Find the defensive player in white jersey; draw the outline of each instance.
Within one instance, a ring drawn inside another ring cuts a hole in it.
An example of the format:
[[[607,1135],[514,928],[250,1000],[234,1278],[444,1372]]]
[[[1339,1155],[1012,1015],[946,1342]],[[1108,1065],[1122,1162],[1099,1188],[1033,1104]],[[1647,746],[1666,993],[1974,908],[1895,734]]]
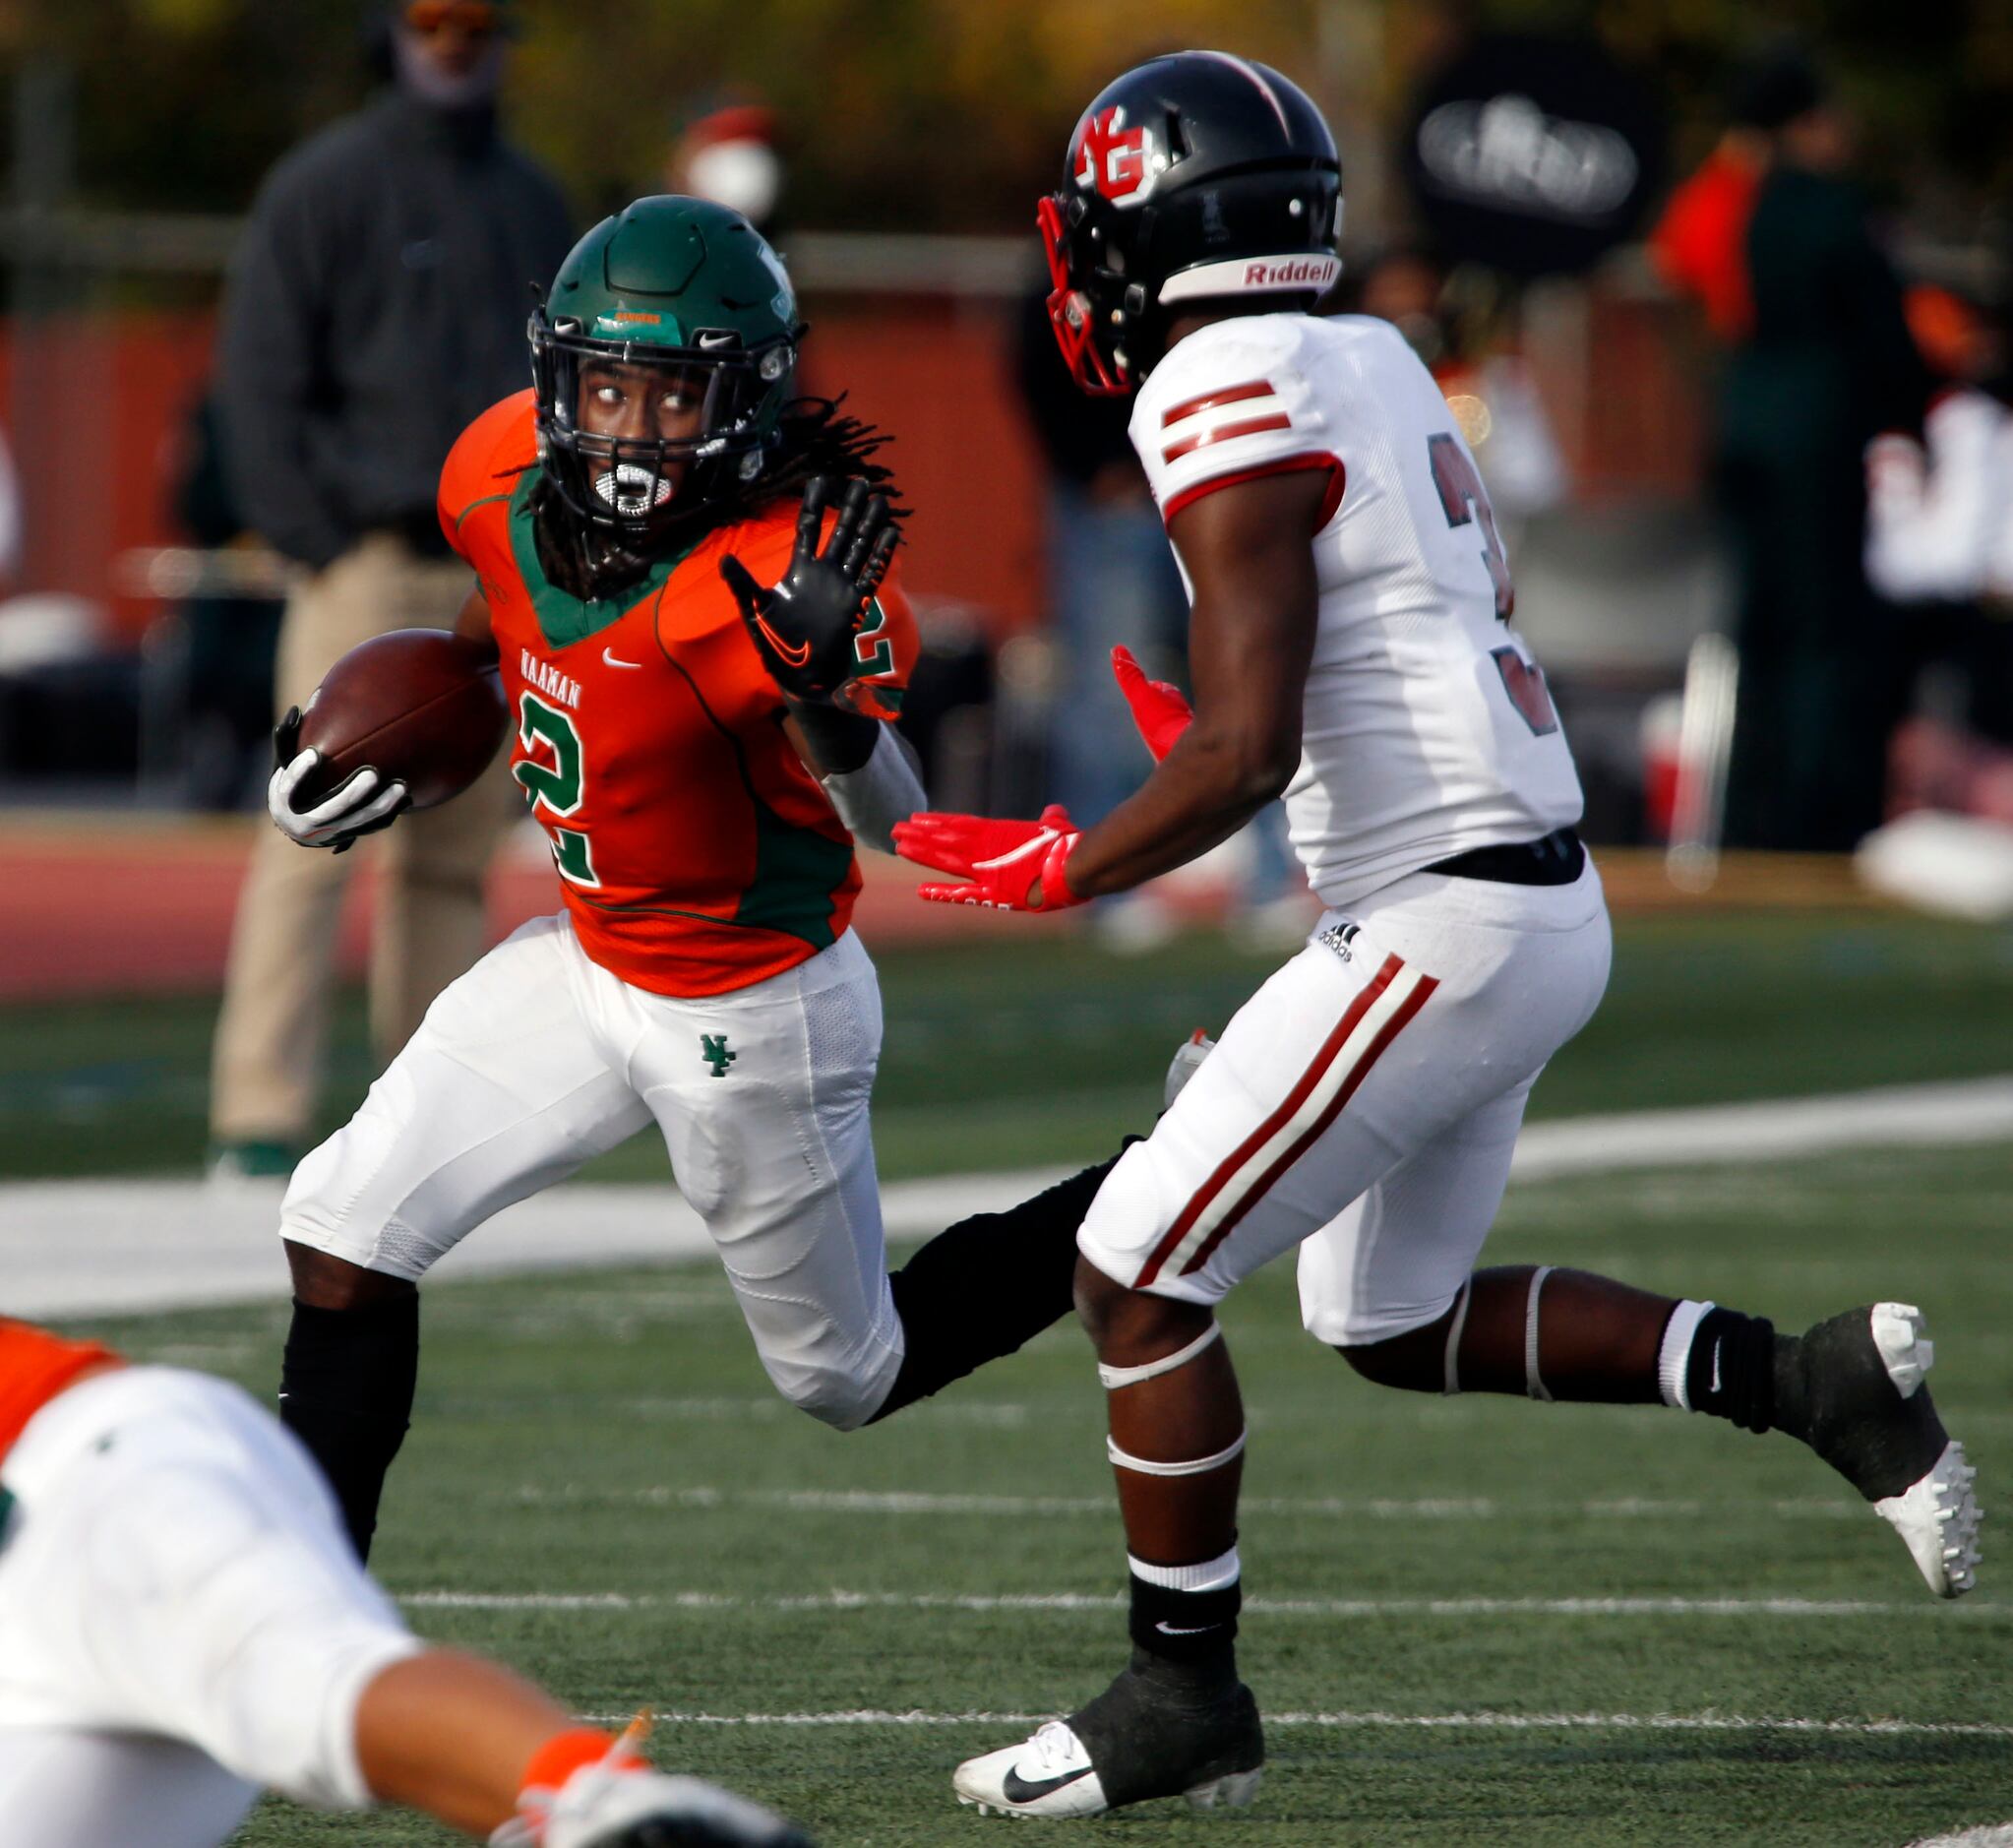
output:
[[[1595,1010],[1608,976],[1611,941],[1600,882],[1574,832],[1582,796],[1543,677],[1513,630],[1510,577],[1471,456],[1430,376],[1387,324],[1310,313],[1334,277],[1341,173],[1329,132],[1308,97],[1276,72],[1218,53],[1155,58],[1105,89],[1076,127],[1065,186],[1039,208],[1056,285],[1050,308],[1066,359],[1086,391],[1136,394],[1130,427],[1190,588],[1193,706],[1117,663],[1158,767],[1133,798],[1080,833],[1058,809],[1032,824],[925,813],[895,830],[902,854],[970,882],[922,888],[935,899],[1044,911],[1125,889],[1197,856],[1283,791],[1296,846],[1327,910],[1303,950],[1242,1008],[1147,1139],[1106,1178],[1079,1232],[1078,1306],[1097,1349],[1130,1566],[1132,1662],[1102,1694],[1025,1741],[958,1767],[960,1798],[1012,1813],[1075,1817],[1180,1792],[1201,1805],[1249,1801],[1263,1757],[1258,1712],[1234,1664],[1243,1406],[1213,1307],[1242,1276],[1297,1247],[1305,1324],[1373,1382],[1414,1390],[1522,1392],[1539,1399],[1667,1403],[1803,1439],[1898,1527],[1931,1589],[1947,1597],[1972,1584],[1977,1513],[1967,1466],[1921,1385],[1931,1351],[1912,1307],[1876,1304],[1783,1337],[1764,1320],[1551,1266],[1476,1269],[1533,1080]]]

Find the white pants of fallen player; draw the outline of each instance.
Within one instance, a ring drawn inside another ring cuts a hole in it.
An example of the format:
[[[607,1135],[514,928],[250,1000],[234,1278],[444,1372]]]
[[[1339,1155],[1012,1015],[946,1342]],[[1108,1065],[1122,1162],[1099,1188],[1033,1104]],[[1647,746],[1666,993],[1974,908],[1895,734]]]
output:
[[[214,1848],[236,1829],[264,1786],[322,1808],[366,1808],[372,1801],[355,1758],[354,1715],[363,1688],[386,1667],[422,1647],[355,1560],[330,1490],[300,1445],[236,1386],[167,1368],[126,1368],[80,1383],[39,1410],[7,1457],[0,1484],[15,1500],[0,1535],[0,1806],[12,1836],[42,1848]]]

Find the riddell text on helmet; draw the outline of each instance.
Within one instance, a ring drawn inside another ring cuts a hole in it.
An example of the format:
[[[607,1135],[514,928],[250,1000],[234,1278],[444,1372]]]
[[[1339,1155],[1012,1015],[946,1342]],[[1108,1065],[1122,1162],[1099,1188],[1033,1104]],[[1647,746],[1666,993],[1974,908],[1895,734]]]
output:
[[[1340,266],[1333,256],[1317,255],[1281,261],[1255,261],[1246,265],[1244,285],[1252,288],[1269,288],[1302,284],[1324,287],[1331,283]]]

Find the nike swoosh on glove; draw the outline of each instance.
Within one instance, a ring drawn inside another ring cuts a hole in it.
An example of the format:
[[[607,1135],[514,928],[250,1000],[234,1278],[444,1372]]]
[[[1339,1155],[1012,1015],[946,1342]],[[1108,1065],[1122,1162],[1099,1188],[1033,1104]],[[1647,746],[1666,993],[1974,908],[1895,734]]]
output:
[[[736,555],[721,558],[718,571],[735,599],[748,632],[772,678],[786,695],[807,703],[832,703],[862,665],[855,648],[866,607],[884,579],[902,535],[888,497],[858,477],[847,483],[829,533],[822,541],[824,513],[838,488],[834,477],[817,476],[807,483],[800,512],[795,548],[783,578],[771,587],[759,585]]]
[[[1036,821],[999,820],[946,812],[919,812],[892,830],[895,852],[915,863],[965,878],[966,884],[925,884],[917,893],[924,900],[1025,911],[1054,911],[1084,902],[1068,885],[1065,865],[1082,835],[1061,805],[1050,805]]]
[[[1193,718],[1192,707],[1177,686],[1164,681],[1149,681],[1128,648],[1119,645],[1112,649],[1113,672],[1140,734],[1156,763],[1164,759]]]

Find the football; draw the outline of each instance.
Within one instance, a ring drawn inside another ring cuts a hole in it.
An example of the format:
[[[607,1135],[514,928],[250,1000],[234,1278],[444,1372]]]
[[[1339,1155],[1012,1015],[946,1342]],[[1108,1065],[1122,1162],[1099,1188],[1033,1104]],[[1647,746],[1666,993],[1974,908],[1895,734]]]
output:
[[[506,732],[508,714],[493,657],[481,645],[446,631],[416,628],[390,632],[350,649],[332,666],[303,709],[298,744],[321,752],[322,760],[294,799],[303,808],[337,787],[360,768],[375,768],[385,779],[404,781],[414,809],[428,809],[447,801],[472,784],[493,760]]]

